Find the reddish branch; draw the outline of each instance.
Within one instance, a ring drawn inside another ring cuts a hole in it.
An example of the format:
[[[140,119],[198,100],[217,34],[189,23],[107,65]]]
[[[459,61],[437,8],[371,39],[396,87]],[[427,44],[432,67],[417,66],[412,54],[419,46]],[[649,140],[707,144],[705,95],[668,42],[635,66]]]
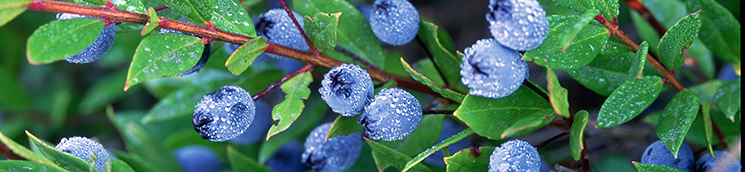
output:
[[[456,111],[454,110],[422,110],[423,114],[452,114]]]
[[[624,3],[632,9],[634,10],[642,16],[646,21],[650,23],[657,32],[658,33],[660,37],[667,31],[666,29],[650,12],[642,3],[637,0],[623,0]]]
[[[269,86],[264,90],[254,95],[252,98],[255,101],[262,97],[291,78],[303,72],[311,71],[315,68],[312,64],[308,64],[291,74],[289,74],[284,77],[279,81],[274,83]]]
[[[543,147],[551,142],[552,142],[564,136],[569,134],[571,130],[567,130],[554,136],[534,146],[537,149],[539,149]]]
[[[318,49],[314,46],[307,35],[304,31],[299,23],[295,17],[292,12],[289,8],[284,0],[279,0],[279,1],[284,9],[290,17],[292,20],[294,24],[300,32],[301,34],[304,38],[306,43],[310,48],[310,49],[312,52],[317,54],[320,53]]]
[[[13,160],[26,160],[25,158],[21,157],[21,156],[14,153],[7,145],[0,143],[0,151],[5,158]]]

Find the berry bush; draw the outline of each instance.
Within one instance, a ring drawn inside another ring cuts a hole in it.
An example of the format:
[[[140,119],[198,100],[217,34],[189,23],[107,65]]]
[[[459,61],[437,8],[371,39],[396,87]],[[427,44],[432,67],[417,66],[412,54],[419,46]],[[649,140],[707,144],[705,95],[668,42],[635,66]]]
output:
[[[0,167],[0,171],[434,171],[741,171],[741,46],[739,0],[478,0],[474,1],[415,0],[1,0],[0,5]]]

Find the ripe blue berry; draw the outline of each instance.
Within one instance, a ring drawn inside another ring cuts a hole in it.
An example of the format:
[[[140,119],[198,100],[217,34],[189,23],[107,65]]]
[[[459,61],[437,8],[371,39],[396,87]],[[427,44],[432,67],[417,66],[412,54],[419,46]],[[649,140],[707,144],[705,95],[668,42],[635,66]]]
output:
[[[105,26],[96,39],[92,43],[82,50],[76,54],[72,56],[63,59],[71,63],[80,63],[78,64],[90,63],[98,59],[104,55],[112,46],[115,38],[115,25],[111,24],[112,25]],[[59,20],[65,20],[75,18],[81,18],[86,17],[81,15],[66,13],[58,13],[56,17]]]
[[[305,41],[304,37],[302,36],[300,32],[294,24],[292,20],[284,9],[272,9],[260,15],[255,27],[258,36],[264,36],[268,41],[299,50],[309,50],[310,48]],[[302,16],[293,11],[293,14],[301,27],[304,27],[303,18]],[[279,55],[269,54],[274,57],[284,57]]]
[[[731,63],[726,63],[720,70],[718,76],[717,74],[717,79],[724,80],[734,80],[739,79],[742,77],[734,71],[733,64]]]
[[[492,98],[501,98],[510,95],[520,87],[528,74],[528,67],[526,62],[520,59],[522,55],[516,51],[512,50],[501,45],[492,39],[483,39],[478,41],[470,47],[465,49],[465,56],[462,57],[461,71],[460,72],[462,82],[470,88],[469,94]]]
[[[447,119],[443,121],[442,128],[440,135],[437,141],[439,143],[452,136],[460,132],[466,128],[462,126],[451,120]],[[447,147],[452,154],[461,150],[472,146],[472,142],[469,136],[464,139],[452,144]],[[440,150],[427,157],[424,161],[428,163],[436,166],[445,167],[446,165],[443,158],[442,150]]]
[[[422,119],[422,110],[421,105],[415,97],[403,89],[394,88],[382,89],[372,102],[366,109],[359,119],[358,124],[362,125],[368,138],[375,140],[393,141],[400,140],[412,133],[418,126]]]
[[[247,129],[254,119],[255,111],[255,107],[254,102],[249,93],[240,87],[228,85],[204,96],[195,106],[193,121],[194,129],[199,132],[202,138],[215,142],[220,142],[230,140],[240,135]]]
[[[668,148],[662,141],[658,140],[647,147],[641,159],[642,164],[643,163],[669,166],[684,171],[690,171],[694,163],[694,158],[692,150],[684,143],[681,145],[676,159],[673,155]]]
[[[252,123],[244,133],[233,139],[230,142],[244,145],[258,142],[264,139],[269,129],[273,123],[273,120],[271,116],[271,112],[272,108],[268,104],[263,101],[256,101],[255,103],[256,109],[254,119]]]
[[[305,164],[297,160],[302,159],[302,155],[304,151],[303,145],[299,142],[295,140],[291,140],[283,145],[274,155],[272,155],[270,159],[266,161],[266,165],[273,171],[278,172],[293,172],[308,171],[309,169]]]
[[[383,42],[396,46],[405,44],[414,39],[418,32],[419,28],[419,14],[413,5],[407,0],[376,0],[374,4],[374,11],[369,18],[372,31]]]
[[[190,145],[178,149],[174,151],[175,156],[183,168],[185,172],[217,172],[220,167],[220,162],[218,157],[214,151],[204,146],[198,145]]]
[[[541,161],[540,156],[536,149],[526,141],[518,140],[512,140],[502,143],[501,147],[496,147],[490,157],[489,168],[489,172],[508,172],[531,171],[539,171],[541,166]]]
[[[694,167],[694,171],[705,172],[713,171],[728,172],[738,172],[742,170],[742,166],[740,161],[734,156],[726,151],[716,150],[718,151],[714,151],[714,155],[716,158],[711,157],[708,153],[700,157],[695,163]]]
[[[342,64],[342,65],[334,68],[324,75],[324,79],[322,81],[322,86],[319,90],[322,97],[333,111],[344,116],[352,116],[360,114],[373,98],[374,96],[374,88],[373,83],[367,71],[354,64]]]
[[[308,136],[304,144],[305,150],[302,155],[301,161],[305,164],[309,166],[315,171],[323,172],[330,171],[344,171],[353,165],[357,160],[361,152],[362,146],[362,138],[361,133],[357,132],[344,136],[338,136],[324,140],[333,124],[331,121],[315,128]]]
[[[84,137],[75,136],[70,138],[62,138],[59,144],[56,145],[55,149],[67,153],[84,160],[87,162],[90,154],[92,152],[95,154],[96,158],[95,168],[99,171],[104,171],[106,162],[110,158],[107,150],[99,143],[95,141],[88,138]]]
[[[526,51],[534,49],[541,45],[546,38],[548,30],[548,21],[544,10],[536,0],[490,0],[489,11],[485,17],[490,24],[490,29],[492,34],[497,41],[508,48],[519,51]]]

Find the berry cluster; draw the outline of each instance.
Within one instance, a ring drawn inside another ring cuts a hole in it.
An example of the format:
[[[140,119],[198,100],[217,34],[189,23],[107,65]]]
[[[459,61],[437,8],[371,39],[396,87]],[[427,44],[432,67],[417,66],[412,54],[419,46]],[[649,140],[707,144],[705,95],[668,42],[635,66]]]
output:
[[[357,132],[344,136],[337,136],[326,140],[327,134],[334,123],[330,122],[321,125],[312,130],[306,139],[304,146],[305,150],[302,155],[301,161],[305,164],[309,166],[315,171],[323,172],[330,171],[344,171],[353,165],[357,160],[360,154],[362,147],[362,138],[361,133]]]
[[[718,171],[730,172],[741,171],[742,166],[737,158],[725,151],[714,151],[715,158],[711,157],[708,153],[702,156],[694,163],[694,154],[688,145],[684,143],[680,146],[677,157],[676,159],[668,148],[662,141],[658,140],[647,147],[642,157],[641,162],[644,163],[658,165],[663,165],[675,168],[682,171],[695,171],[699,172]]]
[[[190,145],[175,150],[174,154],[176,158],[179,162],[183,168],[185,172],[217,172],[220,167],[220,162],[218,157],[216,153],[211,149],[201,145]]]
[[[63,59],[71,63],[78,63],[82,64],[89,63],[93,62],[101,57],[112,47],[115,37],[115,25],[111,25],[105,26],[96,39],[92,43],[82,50],[76,54],[72,56]],[[59,20],[64,20],[76,18],[82,18],[86,17],[77,14],[63,13],[58,13],[56,17]]]
[[[541,167],[541,159],[537,149],[525,141],[519,140],[512,140],[502,143],[501,147],[496,147],[490,157],[489,168],[489,172],[508,172],[531,171],[539,171]]]
[[[106,162],[110,157],[108,151],[99,143],[95,141],[85,137],[80,137],[76,136],[69,138],[62,138],[59,144],[56,145],[55,149],[70,154],[74,156],[82,159],[88,161],[91,151],[96,157],[95,168],[99,171],[104,171]]]
[[[194,129],[199,132],[202,138],[215,142],[220,142],[230,140],[235,138],[242,134],[247,129],[254,119],[255,113],[255,107],[254,102],[250,94],[241,87],[228,85],[221,88],[211,93],[204,96],[195,107],[193,118]]]

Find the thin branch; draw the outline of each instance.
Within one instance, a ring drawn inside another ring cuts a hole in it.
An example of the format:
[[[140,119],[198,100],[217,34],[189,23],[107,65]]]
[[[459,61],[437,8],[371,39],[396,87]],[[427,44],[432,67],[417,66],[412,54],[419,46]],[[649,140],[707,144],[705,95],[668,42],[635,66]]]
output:
[[[564,136],[569,134],[571,130],[567,130],[554,136],[534,146],[537,149],[539,149],[552,142]]]
[[[585,145],[582,150],[581,153],[581,161],[580,159],[581,166],[581,170],[584,172],[591,172],[593,171],[589,165],[590,165],[589,160],[589,158],[587,154],[587,145],[583,137],[582,141],[583,143],[581,144]]]
[[[251,98],[255,101],[256,101],[265,95],[291,78],[303,72],[312,71],[315,67],[311,64],[306,64],[305,66],[299,69],[293,73],[289,74],[284,77],[280,79],[280,81],[274,83],[269,86],[264,90],[256,94]]]
[[[169,8],[167,6],[163,5],[161,6],[155,7],[154,10],[157,11],[163,10]]]
[[[353,53],[348,51],[342,47],[340,46],[336,46],[335,49],[351,57],[355,60],[361,63],[369,68],[373,70],[379,71],[383,71],[382,70],[375,66]]]
[[[623,0],[624,3],[632,9],[634,10],[648,22],[652,25],[655,30],[656,30],[660,37],[666,33],[666,29],[650,12],[640,1],[636,0]]]
[[[289,8],[284,0],[279,0],[279,1],[284,9],[288,14],[292,20],[294,24],[300,32],[303,37],[304,37],[305,41],[310,48],[310,50],[314,53],[320,53],[318,49],[314,46],[307,35],[302,28],[290,9]]]
[[[454,110],[422,110],[423,114],[448,114],[452,114],[456,111]]]

